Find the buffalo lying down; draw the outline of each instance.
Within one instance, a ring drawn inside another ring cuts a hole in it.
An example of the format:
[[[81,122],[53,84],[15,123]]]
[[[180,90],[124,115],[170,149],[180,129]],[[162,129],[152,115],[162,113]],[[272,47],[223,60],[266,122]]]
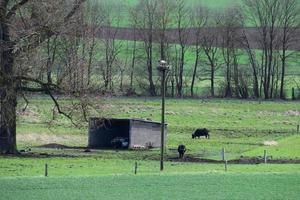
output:
[[[205,136],[208,140],[209,138],[209,129],[208,131],[205,127],[204,129],[198,129],[192,134],[192,138],[195,139],[196,138],[200,138],[201,136]]]

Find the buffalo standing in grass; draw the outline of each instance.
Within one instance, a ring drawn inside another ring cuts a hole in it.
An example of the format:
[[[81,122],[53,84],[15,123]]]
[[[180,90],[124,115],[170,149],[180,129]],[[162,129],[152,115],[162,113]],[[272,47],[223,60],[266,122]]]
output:
[[[201,136],[205,136],[208,140],[209,138],[209,130],[205,128],[203,129],[198,129],[192,134],[192,138],[195,139],[196,138],[200,138]]]
[[[186,149],[185,145],[179,145],[178,148],[179,158],[183,159],[181,158],[183,158],[185,151],[186,153]]]

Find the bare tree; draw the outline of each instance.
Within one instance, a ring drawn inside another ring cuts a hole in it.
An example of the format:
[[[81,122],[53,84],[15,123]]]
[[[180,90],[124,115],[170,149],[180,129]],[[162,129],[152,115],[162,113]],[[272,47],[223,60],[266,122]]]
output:
[[[133,86],[133,80],[135,68],[136,61],[137,45],[137,37],[138,19],[138,14],[137,7],[130,7],[129,10],[130,16],[129,21],[130,19],[130,27],[133,28],[134,32],[133,33],[133,40],[131,61],[130,72],[130,87],[128,92],[131,93],[134,91]]]
[[[156,96],[156,88],[153,79],[153,61],[154,53],[153,53],[155,25],[155,16],[157,8],[158,2],[157,0],[140,0],[138,4],[136,9],[137,13],[137,25],[138,29],[143,30],[139,32],[144,44],[144,48],[146,55],[147,77],[148,77],[149,87],[148,89],[151,96]]]
[[[104,6],[99,2],[95,1],[88,1],[86,4],[86,12],[85,10],[86,17],[85,15],[87,26],[86,24],[85,35],[85,40],[84,42],[87,49],[88,56],[87,67],[87,78],[86,76],[87,82],[87,86],[89,86],[91,82],[91,78],[92,72],[93,61],[96,61],[95,55],[96,57],[97,43],[97,31],[99,31],[99,27],[104,26],[105,14],[104,10],[105,10]]]
[[[48,1],[32,1],[26,0],[14,1],[0,0],[0,69],[1,106],[0,139],[0,153],[8,153],[13,154],[17,152],[16,143],[16,116],[17,96],[21,91],[27,87],[23,82],[33,82],[41,87],[35,88],[30,88],[34,91],[42,91],[48,93],[52,98],[51,91],[57,89],[56,85],[46,82],[46,83],[30,76],[29,74],[25,73],[16,72],[15,62],[27,53],[27,52],[32,51],[42,43],[52,36],[57,32],[60,32],[62,27],[69,23],[73,15],[77,12],[84,0],[78,0],[68,3],[68,7],[61,6],[61,3],[67,3],[64,1],[50,2]],[[30,9],[34,6],[40,8],[37,10]],[[16,17],[17,12],[20,17],[22,18]],[[57,106],[58,110],[61,111],[58,104]],[[26,72],[26,70],[22,70],[22,72]],[[51,99],[55,101],[55,97]]]
[[[258,32],[258,36],[257,40],[262,50],[261,61],[261,85],[263,89],[265,99],[272,98],[273,90],[274,87],[272,85],[273,79],[272,77],[275,71],[276,67],[276,62],[273,61],[276,55],[276,49],[278,49],[278,39],[279,33],[278,29],[280,22],[280,0],[245,0],[245,4],[247,9],[247,14],[251,23],[256,27]]]
[[[195,32],[195,57],[194,67],[192,75],[192,79],[190,89],[192,98],[194,95],[194,89],[197,73],[197,69],[200,63],[200,56],[202,47],[201,43],[202,37],[202,28],[206,25],[208,18],[208,9],[206,8],[201,5],[197,5],[194,9],[191,9],[192,11],[190,15],[191,26],[192,26]]]
[[[180,48],[178,68],[176,73],[177,73],[176,77],[177,77],[176,81],[177,85],[177,92],[179,97],[183,97],[183,80],[184,76],[183,71],[184,73],[185,59],[185,55],[188,48],[187,43],[188,39],[189,27],[188,14],[189,10],[184,0],[176,0],[175,17],[176,22],[177,26],[176,25],[177,30],[179,45]]]
[[[209,27],[217,27],[218,23],[217,25],[218,20],[216,20],[216,15],[214,14],[209,16],[211,17],[210,18],[208,23],[206,24],[202,39],[203,50],[206,57],[208,66],[210,66],[210,92],[212,97],[216,96],[215,95],[215,77],[217,69],[219,68],[218,63],[218,53],[219,49],[217,45],[220,39],[217,32],[212,30],[214,29]]]
[[[167,28],[170,28],[172,24],[173,20],[173,18],[172,14],[174,10],[175,7],[174,2],[173,0],[159,0],[161,1],[157,1],[157,9],[155,15],[155,27],[157,31],[157,37],[159,41],[160,47],[160,59],[165,60],[166,60],[166,47],[168,47],[168,41],[166,35]]]
[[[237,45],[240,41],[238,30],[238,28],[243,27],[243,14],[240,12],[241,8],[237,6],[228,8],[222,13],[218,17],[218,23],[221,30],[221,35],[222,55],[226,66],[225,73],[225,80],[226,84],[225,89],[225,97],[233,97],[232,78],[233,75],[238,75],[238,72],[233,73],[233,71],[238,71],[237,54],[238,50]],[[235,88],[239,87],[239,82],[235,81]],[[234,78],[236,80],[238,79],[235,76]]]
[[[299,1],[295,0],[282,0],[280,4],[280,23],[279,23],[281,30],[280,28],[281,48],[281,52],[280,56],[281,60],[281,69],[280,94],[280,98],[283,99],[285,98],[284,89],[285,84],[286,66],[287,60],[290,56],[290,53],[287,51],[291,44],[298,42],[297,39],[297,28],[299,28],[300,22],[300,16]]]
[[[256,58],[256,55],[255,50],[252,49],[250,45],[250,43],[246,34],[245,30],[243,30],[242,35],[242,41],[243,47],[244,47],[249,59],[249,65],[250,65],[252,69],[253,79],[253,93],[255,98],[259,98],[260,97],[259,86],[259,66],[258,62]]]
[[[115,67],[115,63],[120,52],[123,44],[123,42],[116,39],[116,35],[118,34],[118,29],[114,29],[110,27],[115,26],[113,25],[117,26],[120,24],[121,18],[120,12],[121,8],[121,6],[111,2],[104,2],[102,12],[103,10],[104,20],[104,25],[106,28],[105,38],[103,39],[104,51],[105,52],[104,57],[104,61],[105,65],[103,67],[102,71],[104,83],[104,87],[106,92],[112,92],[113,90],[113,83],[114,71],[116,71]]]

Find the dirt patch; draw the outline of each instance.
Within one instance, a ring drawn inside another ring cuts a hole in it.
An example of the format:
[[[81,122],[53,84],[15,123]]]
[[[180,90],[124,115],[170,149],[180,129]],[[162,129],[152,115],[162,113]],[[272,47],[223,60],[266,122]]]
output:
[[[290,116],[300,116],[300,111],[292,110],[288,110],[290,111],[285,112],[285,115]]]
[[[278,144],[278,142],[274,141],[264,141],[263,145],[264,143],[264,146],[277,146]]]
[[[25,110],[26,111],[21,110],[21,109],[17,111],[17,115],[22,118],[26,119],[27,121],[36,122],[36,123],[40,122],[40,115],[38,113],[38,109],[35,107],[30,107]]]
[[[20,157],[29,158],[52,158],[50,157],[57,158],[77,158],[84,157],[84,155],[76,155],[66,154],[60,153],[62,154],[48,153],[43,153],[27,152],[23,152],[25,153],[20,153],[17,155],[16,156]],[[7,155],[7,157],[14,157],[15,155]]]
[[[71,148],[65,145],[54,143],[49,143],[51,144],[47,144],[43,145],[37,147],[42,148],[49,148],[62,149]]]
[[[166,115],[177,115],[177,113],[172,111],[168,111],[167,110]]]
[[[39,133],[32,133],[28,134],[18,134],[17,136],[17,140],[21,142],[29,143],[46,144],[52,143],[61,144],[65,143],[68,144],[76,144],[76,146],[78,146],[86,144],[87,138],[87,136],[73,135],[58,135],[42,133],[38,134]]]
[[[200,158],[191,156],[192,155],[188,155],[181,159],[177,157],[170,157],[166,158],[166,161],[177,162],[182,162],[201,163],[207,163],[220,164],[225,162],[223,161],[207,159]],[[257,157],[245,157],[240,159],[230,160],[227,162],[230,164],[259,164],[264,163],[264,159]],[[268,160],[268,163],[275,164],[300,164],[300,160],[284,159],[278,159],[276,160]]]

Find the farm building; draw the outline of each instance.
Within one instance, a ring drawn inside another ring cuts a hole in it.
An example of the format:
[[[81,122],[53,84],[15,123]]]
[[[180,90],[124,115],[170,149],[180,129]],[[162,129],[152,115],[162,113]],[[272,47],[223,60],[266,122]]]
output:
[[[107,119],[91,118],[89,126],[89,137],[88,146],[91,148],[116,148],[116,145],[119,145],[119,148],[133,148],[139,146],[150,147],[160,147],[161,143],[161,123],[149,121],[138,119]],[[164,128],[166,129],[167,124]],[[165,133],[166,136],[166,130]]]

